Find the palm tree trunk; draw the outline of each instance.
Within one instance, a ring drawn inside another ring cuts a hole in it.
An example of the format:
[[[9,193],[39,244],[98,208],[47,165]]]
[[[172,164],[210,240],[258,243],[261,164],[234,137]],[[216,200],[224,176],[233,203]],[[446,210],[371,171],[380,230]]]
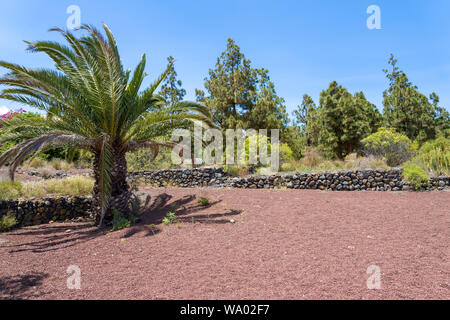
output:
[[[130,188],[127,182],[127,164],[125,154],[121,152],[115,152],[113,159],[113,169],[111,173],[111,195],[108,208],[106,210],[103,220],[103,225],[110,225],[113,219],[113,213],[116,209],[120,213],[122,217],[129,218],[130,216],[130,203],[131,193]],[[95,221],[97,225],[100,223],[102,210],[101,211],[100,199],[99,176],[100,172],[99,167],[100,156],[96,154],[94,157],[94,167],[95,183],[94,187],[95,215]]]

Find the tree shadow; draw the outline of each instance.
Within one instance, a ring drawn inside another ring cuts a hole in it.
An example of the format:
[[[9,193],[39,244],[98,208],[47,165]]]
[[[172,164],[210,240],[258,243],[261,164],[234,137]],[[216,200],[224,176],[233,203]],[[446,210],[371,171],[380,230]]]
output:
[[[39,253],[58,250],[68,248],[83,242],[88,241],[104,234],[104,230],[98,229],[91,224],[93,223],[81,223],[83,224],[71,225],[41,225],[37,228],[33,227],[33,228],[20,229],[14,232],[13,235],[22,236],[30,236],[33,240],[28,242],[17,244],[12,244],[8,246],[12,249],[8,253],[14,253],[28,251],[35,253]]]
[[[228,223],[231,221],[225,218],[240,214],[243,210],[230,210],[219,213],[213,213],[205,212],[202,214],[197,214],[193,215],[193,213],[199,213],[208,209],[212,208],[222,201],[222,200],[211,202],[207,205],[201,205],[194,202],[196,195],[187,195],[181,198],[171,202],[173,196],[163,192],[154,198],[150,205],[142,209],[140,217],[140,222],[134,226],[130,228],[124,236],[126,238],[130,237],[138,233],[145,232],[145,236],[152,236],[162,231],[156,226],[162,224],[162,219],[166,216],[168,212],[174,212],[180,222],[187,223],[220,224]]]
[[[8,276],[0,278],[0,299],[7,300],[14,299],[18,300],[27,299],[39,298],[42,294],[42,292],[36,293],[30,290],[36,287],[41,286],[44,279],[49,277],[49,274],[44,273],[40,272],[31,272],[31,273],[23,275]]]
[[[229,210],[222,212],[211,212],[210,209],[214,207],[223,200],[211,202],[207,205],[203,206],[195,202],[196,195],[187,195],[172,202],[173,196],[166,193],[162,193],[154,197],[153,201],[146,201],[145,205],[140,210],[139,221],[126,230],[122,238],[128,238],[139,233],[144,233],[144,236],[154,236],[162,231],[157,226],[161,224],[164,217],[171,211],[176,213],[179,222],[188,223],[221,224],[231,222],[226,218],[240,214],[243,210]],[[110,228],[97,229],[92,223],[79,223],[75,224],[51,224],[15,230],[11,235],[30,237],[32,239],[24,243],[7,245],[10,248],[9,253],[27,252],[39,253],[66,249],[91,240],[104,235],[106,231],[110,231]]]

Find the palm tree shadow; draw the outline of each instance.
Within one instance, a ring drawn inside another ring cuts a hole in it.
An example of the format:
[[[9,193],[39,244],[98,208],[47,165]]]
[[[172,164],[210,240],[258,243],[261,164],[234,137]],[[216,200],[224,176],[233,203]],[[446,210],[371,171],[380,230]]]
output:
[[[128,231],[124,236],[125,238],[130,237],[138,233],[145,232],[145,236],[152,236],[162,231],[156,226],[162,224],[162,219],[166,216],[168,212],[173,212],[177,215],[177,219],[183,223],[223,224],[224,223],[229,223],[229,219],[225,219],[228,217],[240,214],[243,210],[231,210],[219,213],[210,213],[206,212],[202,214],[195,214],[206,210],[212,208],[222,201],[222,200],[215,201],[203,206],[194,202],[196,195],[187,195],[175,201],[171,202],[173,196],[166,193],[157,195],[150,205],[143,208],[140,215],[140,222],[128,230]]]
[[[162,231],[156,226],[161,224],[163,219],[170,211],[175,212],[179,221],[185,223],[219,224],[230,223],[228,217],[234,216],[240,214],[243,210],[230,210],[222,212],[215,212],[211,213],[209,209],[214,208],[221,200],[212,202],[205,206],[195,203],[196,195],[188,195],[171,202],[173,196],[166,193],[161,193],[152,202],[148,201],[141,211],[139,218],[140,221],[127,230],[123,237],[128,238],[138,233],[144,233],[145,236],[153,236]],[[28,252],[39,253],[66,249],[94,239],[105,234],[105,229],[98,229],[91,223],[79,223],[74,225],[56,224],[41,225],[37,228],[27,228],[14,231],[13,235],[24,236],[30,236],[31,240],[24,243],[9,245],[9,253]]]
[[[49,277],[49,274],[44,273],[40,272],[31,272],[31,273],[23,275],[8,276],[0,278],[0,299],[10,300],[11,299],[21,300],[22,299],[30,299],[37,298],[43,294],[42,292],[34,293],[30,291],[32,288],[41,286],[44,279]]]
[[[104,230],[98,229],[90,223],[81,223],[83,224],[71,225],[42,225],[37,228],[27,228],[16,231],[12,234],[19,236],[30,236],[33,240],[28,242],[8,245],[11,249],[8,253],[16,253],[29,251],[35,253],[39,253],[51,251],[56,251],[62,249],[69,248],[83,242],[91,240],[99,236],[104,235]]]

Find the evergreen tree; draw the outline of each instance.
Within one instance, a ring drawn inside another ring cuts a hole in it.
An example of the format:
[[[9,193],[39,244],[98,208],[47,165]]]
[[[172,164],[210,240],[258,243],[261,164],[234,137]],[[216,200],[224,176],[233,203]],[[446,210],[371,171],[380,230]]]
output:
[[[377,111],[374,106],[365,99],[364,95],[358,93],[354,96],[341,86],[334,81],[330,84],[328,89],[321,92],[320,98],[319,115],[320,122],[319,143],[322,149],[330,156],[342,159],[347,155],[357,150],[361,140],[368,135],[377,129],[372,127],[374,121],[373,118]]]
[[[302,133],[305,137],[305,141],[307,146],[312,146],[318,144],[318,134],[320,130],[320,122],[318,109],[313,100],[309,95],[305,94],[303,98],[302,104],[293,112],[294,119],[293,121],[295,126],[299,127]]]
[[[392,54],[388,63],[392,70],[383,70],[389,80],[389,88],[383,92],[384,102],[384,118],[386,125],[393,128],[397,131],[406,135],[412,140],[418,140],[419,143],[435,138],[439,132],[448,132],[449,124],[449,114],[442,108],[438,106],[439,98],[434,92],[430,96],[430,100],[423,94],[418,91],[418,87],[412,84],[406,75],[397,65],[397,61]]]
[[[168,72],[167,76],[163,82],[160,90],[159,95],[163,97],[169,106],[177,103],[183,100],[184,96],[186,95],[186,91],[182,87],[182,81],[177,79],[177,74],[175,70],[174,63],[174,59],[171,55],[167,59],[169,63],[170,68]]]
[[[210,69],[208,78],[205,79],[205,85],[207,96],[203,90],[196,90],[197,100],[203,102],[210,107],[216,122],[224,129],[233,128],[249,128],[258,129],[262,128],[267,129],[277,128],[282,129],[287,125],[288,120],[283,99],[277,96],[273,82],[271,82],[266,69],[256,69],[251,67],[251,61],[245,58],[244,54],[240,52],[240,48],[232,39],[228,39],[227,48],[218,58],[214,69]]]

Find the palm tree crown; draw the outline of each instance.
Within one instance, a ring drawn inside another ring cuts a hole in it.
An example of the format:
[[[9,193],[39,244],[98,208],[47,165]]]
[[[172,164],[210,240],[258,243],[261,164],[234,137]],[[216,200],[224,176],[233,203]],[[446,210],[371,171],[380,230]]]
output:
[[[86,35],[77,39],[72,33],[57,29],[50,29],[61,33],[67,41],[68,45],[47,41],[28,43],[28,50],[45,53],[54,61],[57,70],[43,69],[30,69],[0,60],[0,65],[10,71],[0,79],[0,85],[8,86],[0,92],[0,98],[10,100],[31,106],[46,112],[47,116],[41,120],[14,119],[4,123],[1,143],[18,140],[23,141],[0,156],[0,166],[9,163],[11,179],[14,179],[14,171],[24,159],[47,148],[57,146],[69,146],[87,150],[94,155],[94,169],[95,181],[94,196],[98,203],[97,219],[100,227],[105,216],[110,216],[114,209],[126,214],[129,203],[130,192],[126,179],[127,173],[125,153],[142,148],[151,148],[156,156],[159,146],[169,146],[169,143],[157,142],[173,128],[185,126],[188,120],[198,120],[214,127],[209,109],[202,104],[191,102],[182,102],[168,106],[162,97],[155,94],[155,90],[165,78],[173,62],[169,64],[165,72],[145,90],[139,90],[146,75],[144,71],[146,62],[144,55],[134,71],[124,70],[113,34],[107,26],[103,25],[106,37],[92,26],[84,25],[80,28],[86,31]]]

